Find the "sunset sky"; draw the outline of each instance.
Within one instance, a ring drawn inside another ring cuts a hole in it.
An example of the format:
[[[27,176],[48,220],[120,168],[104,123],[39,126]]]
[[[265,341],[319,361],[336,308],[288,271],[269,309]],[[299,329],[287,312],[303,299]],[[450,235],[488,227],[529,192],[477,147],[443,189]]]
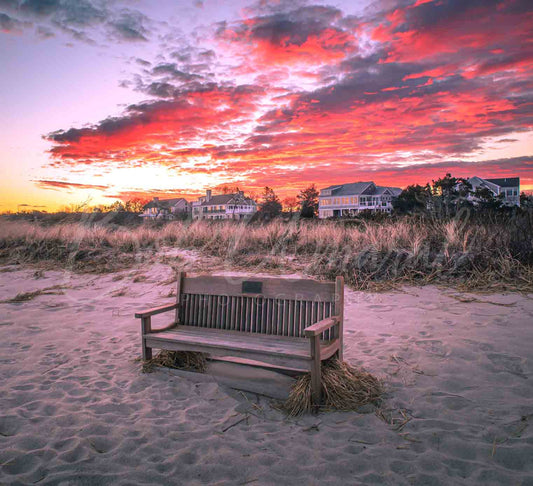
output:
[[[182,195],[190,199],[210,188],[229,183],[258,194],[266,184],[283,196],[292,195],[312,182],[321,188],[336,183],[372,180],[379,184],[403,187],[412,183],[423,183],[444,175],[493,177],[520,176],[523,190],[533,190],[533,3],[529,0],[351,0],[331,2],[291,1],[0,0],[0,210],[41,209],[51,211],[69,203],[108,204],[118,198]]]

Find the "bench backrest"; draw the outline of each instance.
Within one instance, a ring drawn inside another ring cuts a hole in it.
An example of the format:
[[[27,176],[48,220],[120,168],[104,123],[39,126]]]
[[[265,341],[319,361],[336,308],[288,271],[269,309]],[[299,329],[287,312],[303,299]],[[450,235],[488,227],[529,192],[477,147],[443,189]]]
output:
[[[343,281],[340,277],[334,282],[320,282],[308,279],[291,279],[269,278],[213,276],[186,277],[182,272],[178,277],[177,299],[180,304],[176,317],[179,324],[194,326],[275,335],[303,337],[305,328],[328,317],[335,315],[342,315],[343,297]],[[323,337],[329,339],[329,333]]]

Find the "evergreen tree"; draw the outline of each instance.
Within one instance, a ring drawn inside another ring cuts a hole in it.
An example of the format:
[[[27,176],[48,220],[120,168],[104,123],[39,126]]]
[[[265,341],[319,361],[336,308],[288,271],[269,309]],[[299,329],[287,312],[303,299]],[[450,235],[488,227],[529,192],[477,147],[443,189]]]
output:
[[[427,210],[428,202],[431,197],[431,189],[429,185],[423,186],[417,185],[411,185],[404,189],[400,195],[392,201],[393,208],[398,212],[401,213],[422,212]]]
[[[281,214],[282,209],[282,205],[278,197],[273,190],[267,186],[264,190],[262,195],[262,199],[259,206],[259,212],[261,216],[267,219],[271,219]]]
[[[445,216],[453,216],[460,207],[467,202],[468,197],[471,193],[472,186],[467,179],[452,177],[450,173],[447,173],[444,178],[437,179],[432,181],[433,208],[438,213]]]
[[[318,201],[319,193],[314,184],[301,191],[297,196],[300,203],[300,213],[301,217],[306,218],[312,218],[318,216],[318,211],[319,203]]]
[[[503,196],[495,196],[492,191],[485,187],[481,188],[479,186],[473,194],[475,205],[478,209],[483,210],[497,210],[502,208],[503,204]]]

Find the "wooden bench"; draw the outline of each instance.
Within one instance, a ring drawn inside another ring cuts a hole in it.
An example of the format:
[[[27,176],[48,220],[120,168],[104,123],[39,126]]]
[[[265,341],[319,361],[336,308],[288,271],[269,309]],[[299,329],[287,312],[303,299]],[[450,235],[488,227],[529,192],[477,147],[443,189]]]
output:
[[[176,301],[171,304],[135,313],[135,317],[141,319],[142,355],[144,360],[152,358],[152,348],[180,351],[194,351],[206,353],[213,359],[232,357],[266,364],[276,368],[310,372],[313,402],[319,404],[321,391],[321,361],[336,355],[342,361],[343,341],[343,317],[344,283],[342,277],[337,277],[335,282],[320,282],[308,279],[250,278],[220,276],[204,276],[188,277],[181,272],[178,276]],[[152,329],[151,317],[157,314],[174,311],[173,324],[162,329]]]

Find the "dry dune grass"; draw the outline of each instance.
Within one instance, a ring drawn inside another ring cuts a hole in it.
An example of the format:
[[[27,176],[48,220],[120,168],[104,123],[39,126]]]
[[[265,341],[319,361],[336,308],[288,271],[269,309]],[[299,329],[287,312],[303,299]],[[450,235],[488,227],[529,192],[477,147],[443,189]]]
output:
[[[377,288],[404,283],[455,283],[470,289],[479,288],[507,287],[528,290],[533,289],[533,217],[527,213],[521,220],[508,223],[467,223],[457,220],[445,222],[407,218],[382,222],[360,222],[356,225],[346,225],[341,222],[278,221],[257,225],[237,224],[233,222],[171,222],[157,229],[146,225],[134,228],[76,224],[62,224],[44,228],[35,224],[0,221],[0,260],[11,263],[53,261],[80,271],[97,272],[114,271],[136,262],[162,247],[174,247],[199,250],[205,254],[223,259],[228,265],[260,271],[279,268],[291,271],[296,269],[315,276],[329,278],[341,274],[355,289]]]
[[[348,364],[334,358],[322,364],[322,403],[320,409],[325,410],[356,411],[365,405],[370,404],[377,405],[384,391],[381,381],[369,373],[352,367]],[[292,388],[288,399],[280,406],[288,415],[295,416],[314,411],[311,399],[311,391],[310,374],[306,373],[300,377]]]
[[[205,354],[199,352],[181,351],[171,351],[163,350],[151,359],[143,362],[142,367],[142,373],[151,373],[158,367],[164,367],[178,369],[191,370],[202,373],[206,372],[207,368],[207,359]]]
[[[62,295],[65,293],[61,290],[66,287],[59,285],[54,286],[34,291],[18,293],[15,297],[6,300],[0,301],[0,303],[18,303],[27,302],[32,300],[41,295]]]

